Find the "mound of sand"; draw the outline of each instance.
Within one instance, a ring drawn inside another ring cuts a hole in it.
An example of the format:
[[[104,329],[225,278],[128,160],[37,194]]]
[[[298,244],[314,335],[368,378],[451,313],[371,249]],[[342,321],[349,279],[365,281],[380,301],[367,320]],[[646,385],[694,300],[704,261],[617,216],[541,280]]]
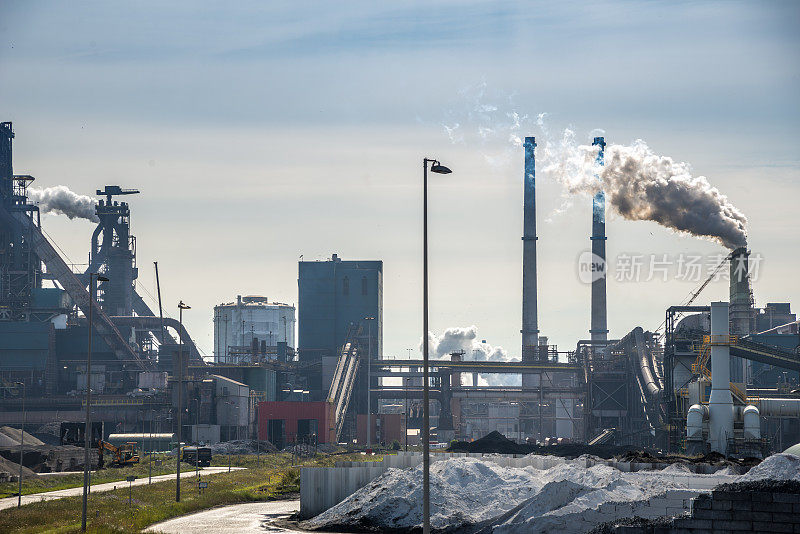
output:
[[[22,430],[7,426],[0,427],[0,446],[19,446],[22,435]],[[24,432],[24,445],[37,446],[44,445],[44,443],[27,432]],[[6,440],[11,440],[12,443],[5,445]],[[7,439],[3,439],[4,436]]]
[[[18,476],[20,473],[20,465],[17,463],[8,460],[0,456],[0,472],[5,472],[12,476]],[[34,477],[38,475],[35,472],[28,468],[23,466],[22,469],[22,474],[23,478]]]

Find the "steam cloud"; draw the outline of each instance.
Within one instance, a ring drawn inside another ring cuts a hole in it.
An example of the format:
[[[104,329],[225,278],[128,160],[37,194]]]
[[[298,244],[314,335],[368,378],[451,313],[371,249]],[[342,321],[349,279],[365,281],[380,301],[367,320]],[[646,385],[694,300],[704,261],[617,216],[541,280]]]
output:
[[[559,147],[546,146],[544,171],[563,183],[569,192],[593,194],[602,189],[610,206],[626,220],[653,221],[676,232],[711,239],[731,249],[747,245],[746,230],[747,218],[717,189],[703,176],[693,176],[689,165],[654,153],[643,140],[638,140],[629,146],[612,144],[605,147],[605,165],[601,167],[595,161],[600,147],[574,144],[574,134],[567,129]]]
[[[95,207],[96,201],[92,197],[75,193],[65,186],[60,185],[58,186],[41,189],[35,188],[30,188],[27,190],[29,201],[39,204],[39,208],[42,213],[52,213],[64,215],[71,219],[79,218],[86,219],[92,222],[99,222],[99,219],[95,213]]]
[[[432,359],[448,359],[451,353],[457,351],[464,351],[463,359],[477,361],[519,361],[518,358],[509,357],[506,351],[500,346],[495,347],[478,339],[477,327],[473,325],[469,327],[454,327],[446,329],[441,336],[429,332],[429,354]],[[502,386],[521,386],[521,375],[492,374],[479,374],[479,385]]]
[[[652,221],[679,233],[710,239],[730,248],[746,246],[746,216],[703,176],[693,176],[690,165],[654,153],[643,140],[638,140],[629,146],[610,144],[605,148],[605,166],[599,166],[596,161],[598,147],[578,144],[574,131],[566,128],[560,138],[553,136],[546,123],[547,113],[532,116],[515,111],[514,95],[491,90],[485,82],[463,88],[453,109],[446,113],[442,125],[451,143],[477,147],[487,164],[496,171],[509,172],[513,165],[519,165],[520,149],[524,135],[537,133],[537,162],[544,178],[552,178],[563,186],[566,194],[564,203],[554,213],[563,212],[572,204],[573,195],[580,193],[593,194],[602,189],[612,210],[629,220]],[[605,134],[600,130],[594,130],[592,136]]]

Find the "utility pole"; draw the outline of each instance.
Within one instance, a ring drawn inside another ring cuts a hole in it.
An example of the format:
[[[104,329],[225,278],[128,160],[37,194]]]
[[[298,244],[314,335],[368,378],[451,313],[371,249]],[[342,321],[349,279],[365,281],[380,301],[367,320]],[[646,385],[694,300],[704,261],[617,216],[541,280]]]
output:
[[[86,374],[87,378],[86,387],[85,443],[83,488],[81,529],[82,533],[86,531],[87,517],[88,495],[90,483],[90,450],[92,439],[91,416],[91,365],[92,349],[93,327],[93,309],[96,304],[96,282],[102,281],[107,282],[108,278],[102,276],[96,273],[89,273],[89,289],[88,334],[87,359]]]
[[[367,403],[366,426],[366,444],[367,448],[371,448],[371,371],[372,349],[372,323],[375,319],[375,317],[365,317],[364,320],[368,321],[368,347],[367,370]]]
[[[176,472],[176,502],[180,502],[180,482],[181,462],[182,448],[181,450],[182,434],[182,407],[183,363],[183,351],[182,353],[183,339],[182,315],[184,309],[190,309],[191,307],[185,304],[181,300],[178,305],[179,309],[179,333],[178,370],[178,389],[177,398],[178,402],[177,419],[177,435],[178,447]]]

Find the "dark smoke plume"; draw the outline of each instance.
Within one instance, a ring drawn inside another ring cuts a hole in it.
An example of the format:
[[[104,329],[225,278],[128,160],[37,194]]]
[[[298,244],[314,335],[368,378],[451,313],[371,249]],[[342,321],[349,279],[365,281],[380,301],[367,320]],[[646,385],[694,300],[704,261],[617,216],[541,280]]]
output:
[[[693,176],[688,164],[655,154],[643,141],[639,140],[629,146],[610,144],[605,149],[605,164],[602,168],[595,162],[599,147],[575,144],[574,133],[566,129],[561,143],[547,143],[543,150],[544,172],[562,182],[570,193],[582,192],[592,194],[602,189],[605,193],[608,205],[626,219],[652,221],[678,232],[714,240],[731,249],[747,245],[746,230],[747,218],[719,190],[712,186],[704,176]]]
[[[713,239],[731,249],[746,245],[746,217],[703,176],[693,177],[687,164],[654,154],[643,142],[639,141],[630,147],[615,145],[606,148],[604,168],[601,174],[608,202],[624,219],[653,221],[679,232]]]

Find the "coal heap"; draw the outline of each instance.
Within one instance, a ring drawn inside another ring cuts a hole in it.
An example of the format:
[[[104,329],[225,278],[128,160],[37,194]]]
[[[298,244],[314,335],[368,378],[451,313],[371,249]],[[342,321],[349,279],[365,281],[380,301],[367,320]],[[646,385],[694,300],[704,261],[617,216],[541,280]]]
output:
[[[527,455],[527,454],[550,455],[573,459],[585,454],[593,455],[605,459],[609,459],[632,452],[643,452],[640,448],[629,446],[598,445],[592,446],[576,443],[572,443],[544,446],[533,444],[522,444],[514,442],[497,431],[493,431],[485,436],[472,442],[459,441],[452,443],[448,450],[450,452],[479,453],[514,454]]]

